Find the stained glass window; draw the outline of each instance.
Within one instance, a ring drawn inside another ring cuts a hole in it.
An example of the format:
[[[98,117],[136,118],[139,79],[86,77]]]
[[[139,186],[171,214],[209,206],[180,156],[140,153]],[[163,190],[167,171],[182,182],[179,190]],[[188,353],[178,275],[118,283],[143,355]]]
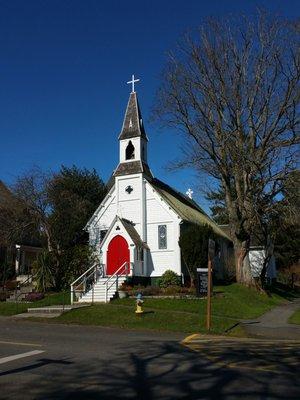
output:
[[[159,249],[166,249],[167,247],[167,226],[165,225],[159,225],[158,228],[158,244]]]

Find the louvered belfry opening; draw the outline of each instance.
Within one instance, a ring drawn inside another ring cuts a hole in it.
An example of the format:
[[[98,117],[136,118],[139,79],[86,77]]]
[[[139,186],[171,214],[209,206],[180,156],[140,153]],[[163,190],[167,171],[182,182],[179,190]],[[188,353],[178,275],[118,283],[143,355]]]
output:
[[[130,140],[126,148],[126,160],[130,160],[135,158],[135,149],[131,141],[132,140]]]

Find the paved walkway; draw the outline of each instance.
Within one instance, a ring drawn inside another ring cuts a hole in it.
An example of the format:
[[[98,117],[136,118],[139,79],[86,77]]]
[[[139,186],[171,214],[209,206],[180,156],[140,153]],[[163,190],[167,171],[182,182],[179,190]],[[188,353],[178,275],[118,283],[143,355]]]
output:
[[[288,320],[293,313],[298,309],[300,309],[300,298],[293,301],[275,308],[255,320],[247,321],[242,321],[242,326],[245,330],[248,335],[258,337],[273,339],[279,339],[300,340],[300,325],[289,324]]]
[[[26,312],[18,314],[11,316],[11,318],[21,319],[32,318],[32,317],[37,318],[54,318],[59,316],[64,313],[77,308],[87,307],[90,305],[88,304],[74,304],[72,305],[56,305],[40,307],[34,307],[28,308],[27,313]]]

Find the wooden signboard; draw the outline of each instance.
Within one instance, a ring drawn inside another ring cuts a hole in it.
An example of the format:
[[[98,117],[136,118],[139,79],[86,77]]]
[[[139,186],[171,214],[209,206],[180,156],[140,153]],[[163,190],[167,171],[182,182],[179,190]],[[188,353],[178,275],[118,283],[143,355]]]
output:
[[[202,296],[206,296],[208,291],[208,268],[197,268],[197,294],[199,297]]]

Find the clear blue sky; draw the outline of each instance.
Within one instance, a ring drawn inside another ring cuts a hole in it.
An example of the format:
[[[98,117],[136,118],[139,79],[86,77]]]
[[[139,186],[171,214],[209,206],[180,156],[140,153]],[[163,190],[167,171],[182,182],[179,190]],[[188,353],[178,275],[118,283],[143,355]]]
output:
[[[167,163],[178,156],[180,151],[179,139],[175,132],[159,132],[157,127],[147,122],[159,82],[159,75],[166,59],[166,52],[174,47],[180,35],[186,30],[197,26],[203,17],[210,15],[220,15],[239,12],[252,13],[257,5],[284,15],[295,17],[300,12],[300,2],[289,0],[250,1],[242,0],[180,0],[125,1],[107,0],[0,0],[0,134],[1,140],[0,179],[9,184],[19,175],[36,164],[45,169],[58,170],[61,165],[95,168],[105,182],[118,162],[118,137],[130,90],[126,82],[133,72],[141,81],[137,90],[147,132],[150,140],[149,151],[149,164],[155,176],[184,192],[190,187],[194,189],[197,200],[203,204],[201,193],[197,191],[195,179],[191,171],[168,173],[165,168]]]

